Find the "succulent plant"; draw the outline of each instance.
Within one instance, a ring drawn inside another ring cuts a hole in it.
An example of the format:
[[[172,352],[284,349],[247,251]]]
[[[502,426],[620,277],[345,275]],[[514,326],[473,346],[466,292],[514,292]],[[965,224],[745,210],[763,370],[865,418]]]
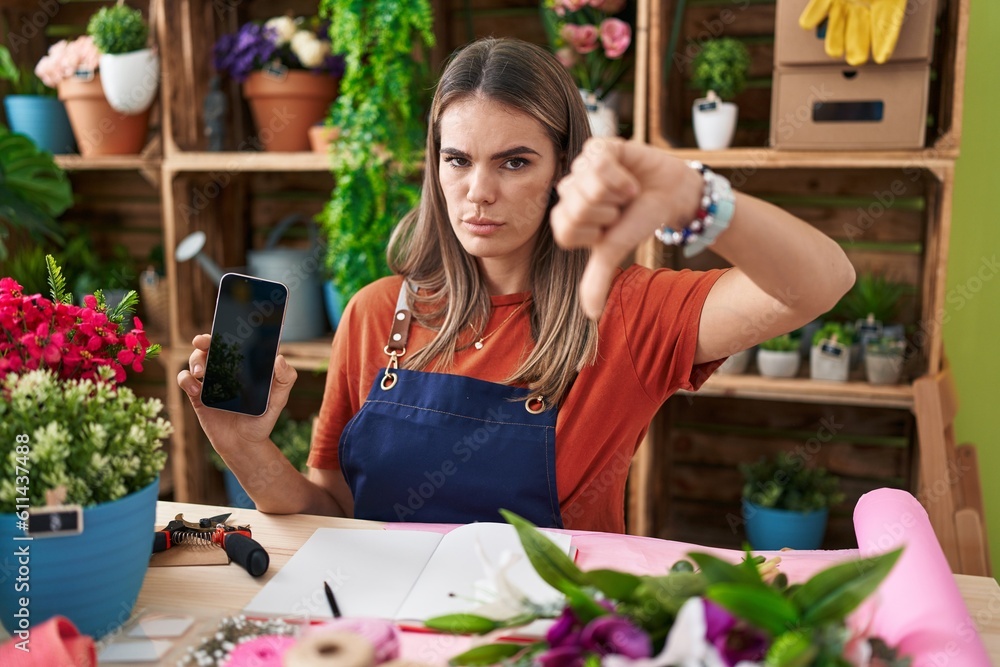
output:
[[[791,336],[791,334],[786,333],[763,342],[760,345],[761,349],[769,351],[784,352],[798,352],[800,345],[799,341]]]
[[[799,511],[813,511],[833,506],[841,502],[844,497],[839,488],[839,479],[821,467],[809,467],[803,458],[792,456],[782,451],[774,459],[763,457],[753,464],[741,464],[739,467],[744,479],[743,498],[761,507]]]

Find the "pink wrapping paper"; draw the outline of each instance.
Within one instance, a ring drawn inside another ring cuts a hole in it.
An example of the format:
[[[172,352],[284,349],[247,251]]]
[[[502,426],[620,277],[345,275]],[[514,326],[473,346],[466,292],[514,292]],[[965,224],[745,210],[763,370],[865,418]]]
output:
[[[877,592],[872,604],[877,604],[871,631],[893,645],[898,645],[903,653],[914,657],[913,667],[987,667],[991,664],[978,632],[978,627],[968,612],[946,559],[931,526],[926,511],[912,495],[904,491],[884,488],[864,494],[856,506],[854,516],[855,529],[861,555],[866,557],[905,547],[902,556]]]
[[[97,661],[94,640],[86,635],[81,635],[70,620],[61,616],[56,616],[32,628],[28,644],[29,652],[20,650],[15,646],[21,640],[15,637],[0,645],[0,664],[4,667],[96,667]]]

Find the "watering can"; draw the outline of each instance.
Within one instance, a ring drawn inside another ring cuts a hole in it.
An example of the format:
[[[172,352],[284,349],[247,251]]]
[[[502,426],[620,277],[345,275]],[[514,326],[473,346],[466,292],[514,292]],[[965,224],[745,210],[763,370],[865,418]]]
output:
[[[300,214],[293,214],[281,220],[267,238],[264,249],[248,251],[246,274],[261,278],[281,282],[288,288],[289,292],[282,336],[284,342],[311,340],[323,336],[328,329],[323,301],[322,252],[315,223]],[[202,252],[206,239],[204,232],[198,231],[186,237],[178,245],[174,256],[178,262],[194,259],[210,278],[218,284],[224,272],[212,259]],[[306,223],[310,241],[308,248],[276,247],[278,242],[292,225],[299,222]]]

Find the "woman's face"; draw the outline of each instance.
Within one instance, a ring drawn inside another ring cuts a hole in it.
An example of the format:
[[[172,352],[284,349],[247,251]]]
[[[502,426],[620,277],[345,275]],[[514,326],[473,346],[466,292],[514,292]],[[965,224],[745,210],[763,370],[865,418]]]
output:
[[[479,259],[485,271],[495,267],[503,272],[529,267],[535,242],[545,214],[556,174],[558,159],[556,150],[541,124],[529,115],[478,97],[472,97],[449,105],[440,118],[441,142],[438,170],[450,221],[455,234],[466,251]]]

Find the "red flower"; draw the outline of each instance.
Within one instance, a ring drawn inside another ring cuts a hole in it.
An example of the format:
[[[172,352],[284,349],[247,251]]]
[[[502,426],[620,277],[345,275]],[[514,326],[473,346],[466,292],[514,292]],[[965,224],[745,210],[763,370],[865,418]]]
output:
[[[8,277],[5,277],[0,279],[0,296],[6,295],[10,295],[16,298],[22,297],[23,287],[12,278]]]
[[[44,360],[47,365],[54,365],[60,360],[62,348],[65,344],[65,335],[59,332],[49,336],[49,323],[42,323],[32,332],[24,334],[20,340],[21,344],[26,347],[31,357]]]

